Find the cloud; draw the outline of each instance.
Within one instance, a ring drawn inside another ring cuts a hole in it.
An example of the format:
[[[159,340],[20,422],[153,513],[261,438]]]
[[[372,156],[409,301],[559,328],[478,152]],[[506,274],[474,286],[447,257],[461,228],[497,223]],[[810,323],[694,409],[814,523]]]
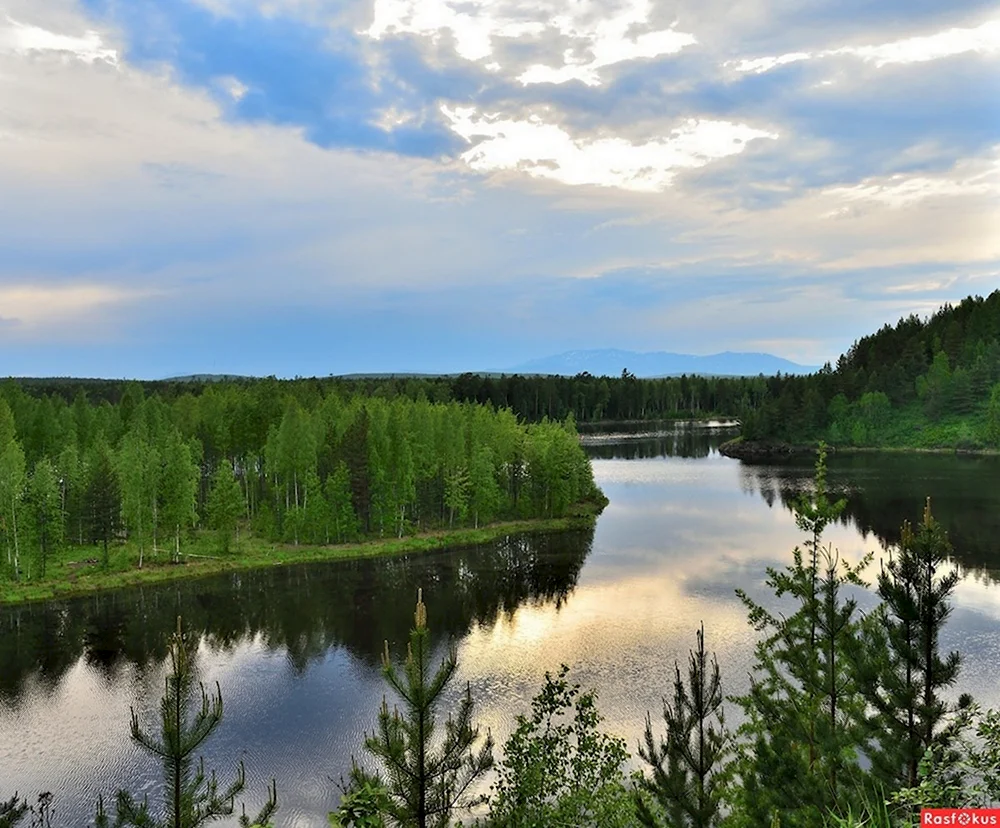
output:
[[[148,292],[132,291],[114,286],[94,284],[48,285],[25,284],[0,285],[0,315],[10,323],[11,333],[19,337],[36,335],[39,331],[63,336],[67,333],[66,328],[94,327],[96,315],[148,295]]]
[[[78,36],[55,33],[39,27],[20,23],[5,15],[6,23],[0,22],[0,54],[6,52],[24,56],[28,56],[52,53],[63,55],[89,63],[100,61],[114,65],[118,65],[118,51],[105,47],[101,34],[97,31],[89,30]]]
[[[533,62],[518,75],[521,84],[556,83],[577,79],[590,86],[601,85],[600,69],[620,63],[669,55],[697,43],[696,36],[673,29],[651,29],[652,3],[648,0],[625,0],[619,3],[586,2],[567,4],[547,0],[541,3],[522,0],[473,0],[467,3],[448,0],[375,0],[373,23],[365,30],[368,37],[379,40],[389,35],[415,34],[439,45],[446,35],[453,39],[456,53],[467,61],[488,62],[492,72],[505,68],[496,55],[502,41],[561,41],[565,43],[560,64]]]
[[[738,72],[760,74],[790,63],[839,56],[853,56],[873,64],[878,68],[895,64],[908,64],[932,61],[967,53],[989,55],[1000,53],[1000,20],[990,20],[976,27],[966,28],[952,28],[929,35],[915,36],[875,45],[850,46],[821,50],[814,53],[796,52],[775,56],[730,61],[726,64]]]
[[[636,145],[622,138],[575,139],[561,126],[544,123],[538,115],[522,121],[478,114],[471,108],[447,109],[442,110],[451,122],[451,128],[468,141],[480,140],[461,157],[474,169],[484,171],[515,170],[573,185],[593,185],[645,192],[658,192],[671,185],[678,170],[701,167],[716,159],[739,154],[749,142],[759,138],[777,139],[776,134],[747,126],[720,121],[690,121],[672,130],[667,138]]]

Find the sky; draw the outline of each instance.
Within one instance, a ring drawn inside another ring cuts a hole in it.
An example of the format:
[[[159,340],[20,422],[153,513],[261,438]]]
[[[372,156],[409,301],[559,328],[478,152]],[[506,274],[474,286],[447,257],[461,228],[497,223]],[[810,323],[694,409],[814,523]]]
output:
[[[0,375],[162,378],[193,373],[307,376],[358,372],[500,370],[549,353],[594,348],[681,352],[764,351],[805,364],[822,364],[886,322],[1000,288],[1000,3],[975,0],[287,0],[0,0]]]

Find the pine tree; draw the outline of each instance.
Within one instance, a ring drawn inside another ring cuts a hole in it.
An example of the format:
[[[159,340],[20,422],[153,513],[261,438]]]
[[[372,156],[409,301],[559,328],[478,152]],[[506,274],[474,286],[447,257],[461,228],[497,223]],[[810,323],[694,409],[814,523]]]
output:
[[[719,824],[725,776],[723,765],[730,749],[731,736],[725,728],[720,670],[714,654],[710,662],[705,648],[703,624],[697,633],[697,649],[689,652],[687,685],[683,680],[679,666],[675,661],[674,702],[663,701],[663,715],[667,730],[665,738],[657,742],[653,734],[651,720],[647,713],[644,745],[640,745],[640,757],[652,767],[652,779],[641,777],[638,789],[652,796],[666,818],[665,823],[641,795],[636,797],[637,815],[642,825],[657,828],[665,824],[673,828],[709,828]]]
[[[435,715],[442,697],[457,668],[456,653],[451,649],[435,674],[429,676],[430,642],[426,610],[420,590],[418,594],[414,627],[410,633],[407,657],[401,672],[391,661],[387,641],[383,657],[383,675],[402,703],[404,711],[390,710],[385,699],[379,713],[377,731],[365,738],[365,747],[379,762],[386,775],[384,782],[380,774],[371,775],[356,765],[352,770],[352,790],[365,786],[385,789],[390,797],[385,814],[398,824],[418,828],[445,828],[454,810],[467,807],[475,802],[467,793],[470,786],[493,766],[493,741],[489,733],[478,752],[474,747],[479,738],[479,728],[472,725],[473,702],[469,685],[460,703],[457,716],[446,721],[442,743],[435,749]]]
[[[878,578],[878,593],[884,602],[865,624],[863,640],[855,655],[860,684],[873,713],[868,722],[873,747],[868,751],[877,777],[887,786],[916,786],[920,761],[927,749],[946,746],[955,734],[947,722],[949,714],[968,707],[972,699],[961,697],[957,709],[945,703],[939,692],[955,684],[961,664],[958,651],[941,656],[939,642],[940,632],[952,609],[948,600],[958,581],[958,572],[940,573],[952,548],[942,527],[934,520],[928,498],[921,523],[916,530],[905,522],[898,552],[885,564]]]
[[[206,775],[203,758],[194,766],[195,753],[214,731],[222,719],[223,705],[220,688],[211,698],[200,684],[200,701],[192,718],[191,707],[194,700],[192,666],[193,646],[182,634],[181,621],[178,616],[177,629],[170,642],[171,671],[166,680],[165,692],[160,705],[160,734],[153,735],[142,728],[133,708],[131,716],[131,737],[145,751],[161,760],[164,774],[163,798],[158,809],[151,811],[148,797],[140,804],[126,790],[119,790],[116,797],[115,828],[193,828],[233,814],[235,797],[244,790],[245,774],[243,763],[238,764],[236,779],[221,792],[215,774]],[[268,800],[256,818],[252,821],[244,813],[238,821],[243,828],[266,824],[276,809],[276,790],[272,782]],[[109,828],[112,824],[104,808],[103,799],[98,800],[96,828]]]
[[[14,828],[28,812],[28,804],[16,794],[11,799],[4,801],[0,801],[0,828]]]
[[[855,568],[841,562],[834,549],[821,546],[822,531],[843,511],[845,501],[833,503],[827,498],[825,448],[821,443],[816,466],[815,491],[811,497],[803,496],[794,506],[798,527],[810,533],[805,552],[796,546],[792,565],[781,571],[769,567],[767,583],[778,598],[788,595],[798,603],[797,611],[787,616],[773,614],[737,589],[755,629],[765,634],[756,647],[756,663],[749,693],[736,699],[746,712],[747,721],[740,731],[746,739],[736,766],[741,778],[737,809],[751,825],[766,824],[777,811],[782,814],[782,824],[810,826],[822,823],[823,815],[845,806],[848,792],[854,790],[858,753],[863,743],[861,702],[848,657],[855,647],[858,625],[855,600],[841,598],[845,585],[864,586],[859,574],[872,558],[869,554]]]

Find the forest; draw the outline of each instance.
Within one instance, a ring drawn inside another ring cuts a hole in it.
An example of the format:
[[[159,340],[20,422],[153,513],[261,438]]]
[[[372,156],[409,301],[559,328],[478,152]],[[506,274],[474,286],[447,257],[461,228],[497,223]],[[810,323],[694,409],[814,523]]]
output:
[[[835,369],[828,365],[814,375],[774,377],[767,380],[768,391],[759,402],[746,405],[740,412],[745,440],[779,440],[797,444],[826,438],[832,445],[924,447],[947,447],[970,450],[1000,447],[1000,290],[985,297],[968,297],[956,306],[946,305],[925,320],[912,315],[857,341],[838,361]]]
[[[351,394],[305,382],[210,385],[175,395],[148,393],[139,383],[106,384],[116,392],[109,400],[77,388],[71,399],[10,381],[0,387],[0,572],[5,580],[43,580],[53,555],[75,547],[87,562],[107,566],[111,552],[127,549],[133,566],[180,561],[191,539],[207,532],[214,536],[213,555],[239,548],[248,536],[282,544],[338,544],[371,537],[402,537],[432,529],[480,526],[501,519],[555,518],[602,504],[572,419],[525,424],[510,411],[469,403]]]

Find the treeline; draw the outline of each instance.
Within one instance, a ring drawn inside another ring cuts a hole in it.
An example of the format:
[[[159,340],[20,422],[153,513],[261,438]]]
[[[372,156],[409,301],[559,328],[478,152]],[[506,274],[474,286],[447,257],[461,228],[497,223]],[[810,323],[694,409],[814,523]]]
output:
[[[835,369],[829,366],[810,376],[780,376],[767,379],[767,392],[762,403],[741,409],[744,439],[757,440],[809,441],[824,437],[834,444],[874,445],[906,439],[928,444],[945,442],[959,448],[1000,447],[1000,290],[985,297],[968,297],[956,306],[946,305],[926,320],[912,315],[859,340],[839,359]]]
[[[265,395],[289,393],[307,399],[334,393],[343,396],[420,399],[436,402],[469,402],[510,410],[523,421],[537,422],[545,418],[562,421],[571,413],[578,423],[638,420],[675,419],[713,415],[733,416],[746,407],[761,404],[768,390],[764,378],[686,376],[640,379],[626,370],[619,377],[595,376],[584,373],[572,377],[549,375],[492,375],[471,373],[434,377],[415,376],[335,377],[301,379],[279,381],[273,378],[135,382],[127,384],[103,380],[53,379],[19,380],[19,385],[36,397],[58,398],[70,404],[81,391],[92,401],[118,404],[124,396],[141,391],[169,402],[183,397],[207,394],[226,397],[230,388],[260,388]]]
[[[309,383],[222,384],[165,398],[134,382],[121,385],[115,399],[91,400],[79,389],[70,403],[59,393],[32,394],[10,381],[0,389],[0,536],[5,552],[0,571],[16,577],[43,577],[52,551],[67,544],[100,544],[106,563],[109,544],[127,540],[138,548],[140,566],[150,551],[168,550],[176,561],[190,531],[197,526],[216,529],[225,548],[244,528],[272,541],[318,544],[338,543],[370,536],[399,535],[435,527],[480,524],[503,518],[560,517],[578,502],[598,498],[588,460],[580,447],[573,419],[525,424],[510,410],[456,402],[433,402],[424,397],[345,396]]]

